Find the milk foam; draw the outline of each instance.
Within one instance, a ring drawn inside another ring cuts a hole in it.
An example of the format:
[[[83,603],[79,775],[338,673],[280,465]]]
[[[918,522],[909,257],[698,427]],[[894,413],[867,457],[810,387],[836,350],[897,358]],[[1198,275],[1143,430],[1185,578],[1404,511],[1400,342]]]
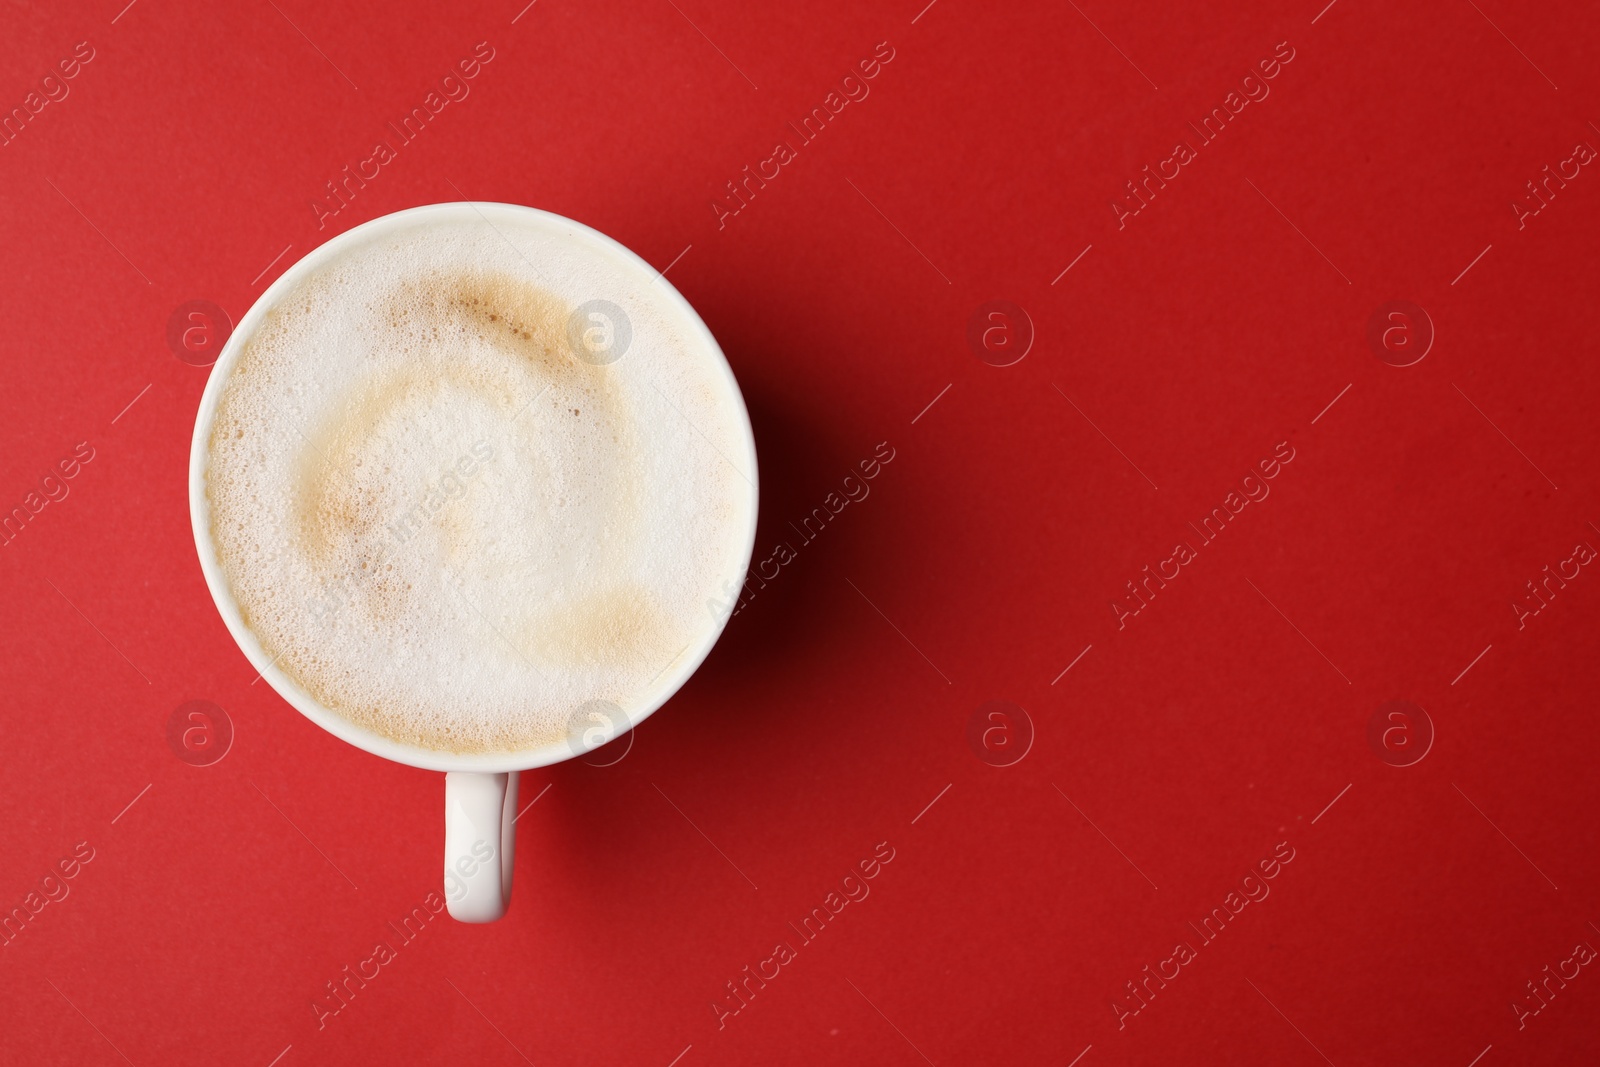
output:
[[[673,666],[698,649],[719,620],[711,608],[742,581],[754,494],[736,397],[715,358],[694,343],[695,327],[642,267],[605,255],[548,222],[509,222],[423,223],[349,248],[283,295],[245,343],[223,389],[212,431],[206,484],[218,561],[247,625],[279,666],[323,706],[396,741],[457,753],[516,751],[562,739],[573,712],[597,699],[632,713],[649,705]],[[599,298],[624,311],[632,338],[615,363],[576,357],[567,329],[573,310]]]

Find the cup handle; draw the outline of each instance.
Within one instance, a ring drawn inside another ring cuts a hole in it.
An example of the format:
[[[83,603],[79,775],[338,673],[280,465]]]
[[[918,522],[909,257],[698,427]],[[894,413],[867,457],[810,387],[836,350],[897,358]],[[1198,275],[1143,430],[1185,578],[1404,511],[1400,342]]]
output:
[[[505,914],[512,887],[514,848],[513,814],[516,809],[519,773],[448,772],[446,776],[444,889],[450,915],[461,922],[482,923],[495,921]]]

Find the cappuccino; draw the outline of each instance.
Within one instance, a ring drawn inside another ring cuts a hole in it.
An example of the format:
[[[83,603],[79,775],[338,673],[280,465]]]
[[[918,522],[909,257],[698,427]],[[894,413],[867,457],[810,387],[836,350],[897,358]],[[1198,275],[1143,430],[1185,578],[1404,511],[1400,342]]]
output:
[[[448,753],[515,753],[563,740],[574,715],[602,700],[632,715],[652,708],[685,659],[698,653],[723,620],[711,607],[744,579],[755,505],[754,468],[738,390],[699,322],[646,265],[554,218],[494,209],[494,221],[417,220],[347,246],[278,293],[228,365],[209,439],[204,481],[215,559],[243,619],[268,658],[315,702],[392,741]]]

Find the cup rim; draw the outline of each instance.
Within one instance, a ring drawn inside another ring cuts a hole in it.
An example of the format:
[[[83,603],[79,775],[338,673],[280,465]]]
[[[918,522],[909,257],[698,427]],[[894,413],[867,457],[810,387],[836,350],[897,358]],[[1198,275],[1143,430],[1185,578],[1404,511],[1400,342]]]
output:
[[[266,654],[254,632],[247,627],[220,566],[211,532],[210,505],[205,486],[211,433],[221,394],[244,345],[270,310],[305,277],[356,244],[425,222],[481,221],[492,225],[495,216],[556,231],[626,266],[653,276],[651,284],[661,284],[668,302],[682,313],[691,329],[690,345],[704,353],[718,369],[730,390],[753,496],[743,537],[743,557],[735,574],[746,574],[752,559],[759,506],[759,481],[753,431],[741,390],[722,349],[692,305],[659,271],[630,249],[604,233],[556,213],[517,204],[459,201],[413,207],[375,218],[331,238],[295,262],[262,293],[236,325],[211,369],[197,412],[189,459],[189,501],[192,530],[206,586],[234,641],[265,682],[302,715],[336,737],[360,749],[409,766],[438,771],[497,773],[542,767],[586,754],[563,739],[512,752],[452,753],[396,741],[356,723],[320,704]],[[669,701],[706,659],[731,618],[731,610],[717,618],[698,647],[679,656],[678,666],[653,698],[639,710],[626,712],[629,731]]]

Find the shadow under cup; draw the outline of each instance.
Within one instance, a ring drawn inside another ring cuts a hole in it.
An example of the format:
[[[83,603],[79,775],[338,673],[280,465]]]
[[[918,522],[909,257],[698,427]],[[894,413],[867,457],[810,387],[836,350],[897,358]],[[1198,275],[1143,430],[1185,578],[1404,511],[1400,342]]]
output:
[[[536,232],[543,241],[555,240],[578,256],[592,257],[618,276],[623,288],[657,287],[656,298],[682,328],[685,347],[725,384],[726,410],[719,412],[740,440],[743,454],[726,457],[751,483],[750,504],[739,543],[743,553],[732,572],[741,586],[753,549],[756,518],[756,462],[754,440],[742,396],[720,347],[690,304],[649,264],[610,237],[561,216],[516,204],[448,203],[410,209],[372,220],[326,242],[289,268],[259,298],[232,333],[212,370],[197,413],[189,466],[189,495],[192,526],[205,581],[227,628],[261,678],[310,721],[358,748],[403,764],[446,773],[445,899],[453,916],[467,922],[491,921],[503,915],[511,887],[517,772],[556,763],[582,754],[637,724],[671,698],[708,656],[730,613],[708,614],[710,624],[698,646],[687,648],[650,688],[645,702],[621,713],[626,721],[517,751],[458,753],[402,742],[374,731],[324,706],[268,655],[256,634],[246,625],[217,554],[206,482],[213,428],[226,384],[242,353],[270,312],[318,269],[376,239],[431,227],[473,225],[491,228],[510,244],[512,234]]]

